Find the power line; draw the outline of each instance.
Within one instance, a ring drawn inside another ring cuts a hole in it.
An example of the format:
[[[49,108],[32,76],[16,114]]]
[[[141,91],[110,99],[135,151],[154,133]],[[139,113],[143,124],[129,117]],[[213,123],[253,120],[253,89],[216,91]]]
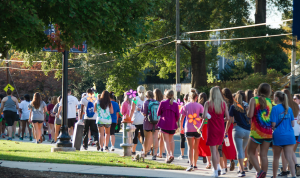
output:
[[[292,33],[288,33],[286,34],[270,35],[264,36],[248,37],[242,38],[238,38],[224,39],[220,39],[204,40],[177,40],[178,43],[183,42],[204,42],[219,41],[224,41],[239,40],[255,39],[261,38],[265,38],[274,37],[283,36],[292,35]]]
[[[293,19],[286,19],[288,20],[283,20],[271,23],[262,23],[250,25],[242,26],[233,27],[218,29],[209,30],[195,31],[185,32],[181,34],[190,34],[197,33],[210,32],[223,31],[228,30],[239,29],[252,27],[265,25],[269,24],[273,24],[281,22],[284,22],[293,21]]]

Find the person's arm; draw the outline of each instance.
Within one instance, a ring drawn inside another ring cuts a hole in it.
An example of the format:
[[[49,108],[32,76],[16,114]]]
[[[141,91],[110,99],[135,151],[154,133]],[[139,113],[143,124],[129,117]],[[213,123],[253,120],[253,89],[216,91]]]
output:
[[[45,106],[44,109],[44,122],[46,122],[46,113],[50,113],[47,111],[47,106]]]
[[[113,114],[114,112],[113,105],[111,103],[110,110],[110,114]]]
[[[180,130],[181,130],[185,129],[183,128],[183,124],[185,116],[185,115],[182,114],[181,116],[180,123],[181,123],[180,126]]]
[[[202,128],[203,128],[205,122],[209,120],[207,119],[208,109],[208,103],[207,101],[204,105],[203,118],[202,123],[199,129],[198,128],[198,133],[201,133],[202,132]]]
[[[162,114],[162,102],[161,102],[158,109],[157,114],[157,116],[161,116]]]
[[[2,112],[4,107],[4,103],[5,103],[3,98],[1,102],[0,115]]]
[[[228,109],[226,104],[224,102],[225,108],[225,116],[224,121],[226,122],[230,119]]]
[[[135,110],[136,105],[133,101],[131,106],[133,106],[131,108],[130,117],[131,119],[133,115]]]
[[[32,122],[32,118],[31,120],[32,116],[31,118],[32,114],[32,109],[30,109],[29,120],[30,124]]]
[[[247,115],[250,119],[250,122],[253,116],[254,116],[255,104],[255,99],[253,98],[251,98],[250,102],[249,106],[250,104],[249,109],[247,113]]]
[[[57,111],[56,117],[58,117],[59,119],[60,112],[61,114],[62,106],[59,106],[58,113]]]
[[[18,110],[19,109],[19,105],[18,100],[17,98],[13,97],[13,100],[16,104],[16,109]]]
[[[290,107],[288,111],[290,113],[291,117],[291,124],[293,128],[295,125],[294,118],[295,120],[292,109]]]

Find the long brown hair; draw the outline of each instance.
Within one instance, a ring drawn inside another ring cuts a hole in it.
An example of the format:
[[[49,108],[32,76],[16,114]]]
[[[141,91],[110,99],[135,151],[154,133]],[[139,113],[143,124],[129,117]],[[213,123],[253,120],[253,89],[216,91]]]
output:
[[[249,103],[251,98],[254,97],[253,92],[253,91],[249,89],[245,91],[245,95],[246,99],[245,101],[248,103]]]
[[[221,94],[222,92],[222,95],[224,99],[227,104],[227,108],[230,109],[230,107],[233,103],[232,91],[231,93],[230,89],[226,88],[223,88]]]
[[[153,91],[154,96],[154,100],[159,101],[157,102],[161,102],[163,99],[163,95],[160,89],[159,90],[158,88]]]
[[[42,101],[40,93],[37,92],[35,93],[34,94],[32,102],[32,106],[36,109],[39,109],[40,105]]]
[[[243,106],[243,96],[241,92],[239,91],[238,91],[235,96],[234,106],[236,110],[242,113],[245,113],[245,110]]]
[[[206,101],[207,101],[207,97],[206,93],[202,92],[201,94],[200,92],[198,99],[198,103],[200,103],[203,107]]]
[[[297,103],[293,101],[292,95],[291,94],[289,90],[285,89],[283,89],[282,92],[283,92],[287,95],[288,101],[288,106],[292,109],[294,117],[296,118],[298,115],[299,111],[299,107]]]
[[[258,94],[259,98],[258,98],[260,106],[260,109],[263,110],[267,107],[266,98],[268,98],[270,96],[271,92],[272,92],[271,87],[269,84],[265,83],[261,83],[258,88]]]
[[[98,99],[100,103],[100,107],[103,109],[106,109],[107,107],[111,107],[110,95],[108,91],[103,91],[101,95],[102,96],[98,95]]]

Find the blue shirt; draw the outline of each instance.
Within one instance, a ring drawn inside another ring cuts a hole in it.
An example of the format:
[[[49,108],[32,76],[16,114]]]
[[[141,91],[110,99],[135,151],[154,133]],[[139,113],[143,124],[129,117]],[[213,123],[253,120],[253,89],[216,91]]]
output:
[[[112,115],[111,113],[112,123],[117,123],[117,112],[120,112],[120,109],[118,103],[114,101],[111,101],[111,103],[113,107],[114,112]]]
[[[247,113],[245,112],[243,113],[236,110],[234,105],[231,105],[229,112],[230,117],[234,117],[234,122],[237,123],[238,126],[246,130],[250,131],[250,123],[247,121],[251,120],[246,116]]]
[[[289,106],[288,112],[285,116],[285,110],[282,104],[278,104],[272,108],[271,115],[270,119],[272,123],[276,123],[277,126],[284,116],[284,119],[278,127],[274,130],[273,135],[273,145],[280,146],[291,145],[296,143],[293,128],[291,122],[292,121],[294,121],[294,116],[291,108]]]

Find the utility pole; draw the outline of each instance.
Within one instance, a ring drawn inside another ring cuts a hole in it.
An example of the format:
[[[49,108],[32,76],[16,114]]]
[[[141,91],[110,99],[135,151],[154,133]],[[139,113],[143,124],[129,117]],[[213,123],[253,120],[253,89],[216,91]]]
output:
[[[296,38],[298,37],[294,36],[293,35],[292,44],[293,48],[292,49],[291,66],[291,70],[290,83],[290,93],[293,94],[293,86],[295,82],[295,72],[296,56]]]
[[[179,0],[176,0],[176,45],[175,43],[176,47],[176,85],[180,84],[180,43],[179,39],[180,31],[180,13],[179,4]],[[180,97],[180,92],[177,92],[177,99],[181,98]]]

